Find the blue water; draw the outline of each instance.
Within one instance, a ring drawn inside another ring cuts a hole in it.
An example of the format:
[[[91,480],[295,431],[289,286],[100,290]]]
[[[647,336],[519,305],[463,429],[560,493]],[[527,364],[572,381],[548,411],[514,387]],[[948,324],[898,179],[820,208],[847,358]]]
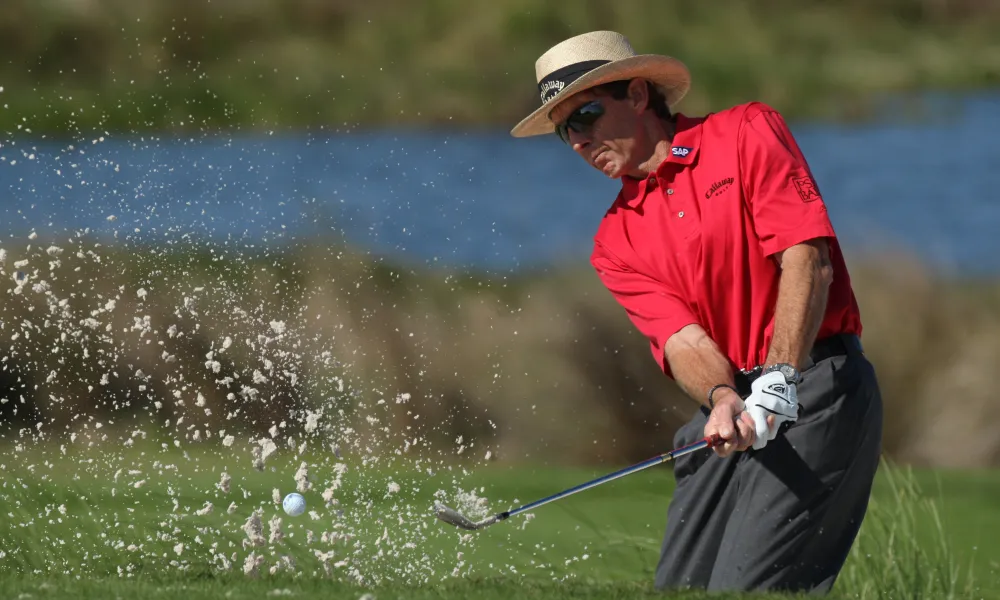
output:
[[[0,159],[0,247],[25,242],[32,231],[53,238],[88,229],[93,236],[116,236],[120,242],[189,242],[200,239],[234,246],[295,244],[314,237],[347,241],[376,252],[421,264],[440,264],[504,272],[568,261],[585,264],[596,224],[617,192],[618,184],[590,168],[553,136],[517,140],[504,130],[484,132],[399,131],[320,135],[239,137],[232,135],[181,138],[108,136],[102,140],[55,141],[19,136],[2,140]],[[791,126],[817,177],[836,229],[852,255],[890,249],[910,252],[941,270],[1000,274],[1000,94],[985,94],[939,99],[929,118],[905,121],[895,109],[876,122],[853,126],[791,122]]]

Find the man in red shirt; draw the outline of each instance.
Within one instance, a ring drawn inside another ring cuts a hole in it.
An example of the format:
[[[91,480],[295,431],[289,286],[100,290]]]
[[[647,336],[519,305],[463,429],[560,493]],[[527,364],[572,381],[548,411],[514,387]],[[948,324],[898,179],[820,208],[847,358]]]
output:
[[[653,357],[667,375],[700,405],[693,418],[676,433],[675,447],[718,433],[726,442],[712,453],[686,455],[673,464],[677,487],[668,509],[667,529],[656,577],[658,588],[692,587],[720,590],[829,591],[844,563],[864,517],[881,451],[882,401],[875,373],[860,347],[861,319],[845,262],[818,185],[781,114],[756,101],[698,118],[670,112],[689,89],[689,72],[679,60],[660,55],[637,55],[622,35],[602,30],[570,38],[547,51],[535,64],[542,105],[511,131],[516,138],[555,132],[589,164],[623,185],[597,229],[591,263],[633,324],[648,338]]]

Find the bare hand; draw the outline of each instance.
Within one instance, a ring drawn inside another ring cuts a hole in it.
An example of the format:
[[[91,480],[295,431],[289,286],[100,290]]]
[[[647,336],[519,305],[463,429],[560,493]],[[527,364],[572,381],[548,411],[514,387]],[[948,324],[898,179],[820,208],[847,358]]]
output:
[[[722,444],[714,447],[715,453],[722,458],[728,456],[735,451],[744,451],[752,446],[756,438],[754,421],[744,409],[744,403],[738,394],[726,388],[720,388],[715,395],[715,406],[708,419],[704,431],[706,437],[717,435],[726,441]]]

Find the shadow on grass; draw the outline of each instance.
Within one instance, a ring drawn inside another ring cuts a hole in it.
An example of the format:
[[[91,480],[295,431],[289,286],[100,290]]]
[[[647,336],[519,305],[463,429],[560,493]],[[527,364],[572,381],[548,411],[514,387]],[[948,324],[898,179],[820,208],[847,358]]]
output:
[[[474,598],[486,600],[516,598],[536,599],[571,598],[595,599],[672,598],[684,600],[775,600],[801,597],[786,594],[707,593],[700,591],[690,591],[666,593],[655,590],[650,583],[579,580],[559,581],[517,580],[509,578],[476,578],[433,585],[413,586],[380,586],[376,588],[366,588],[354,584],[288,576],[271,577],[265,580],[253,580],[228,575],[215,577],[183,580],[151,578],[135,579],[88,579],[81,581],[59,578],[45,580],[22,578],[0,581],[0,591],[5,597],[60,598],[79,598],[85,600],[100,598],[128,597],[197,600],[212,598],[242,599],[267,597],[316,598],[427,600],[433,599]]]

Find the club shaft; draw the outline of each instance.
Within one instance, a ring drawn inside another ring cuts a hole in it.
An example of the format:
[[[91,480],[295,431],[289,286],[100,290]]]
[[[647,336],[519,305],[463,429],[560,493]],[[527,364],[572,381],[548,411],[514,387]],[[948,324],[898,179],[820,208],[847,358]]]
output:
[[[579,485],[556,494],[519,507],[497,516],[501,519],[504,519],[597,486],[679,457],[717,443],[705,438],[697,442],[654,457],[620,470]]]

